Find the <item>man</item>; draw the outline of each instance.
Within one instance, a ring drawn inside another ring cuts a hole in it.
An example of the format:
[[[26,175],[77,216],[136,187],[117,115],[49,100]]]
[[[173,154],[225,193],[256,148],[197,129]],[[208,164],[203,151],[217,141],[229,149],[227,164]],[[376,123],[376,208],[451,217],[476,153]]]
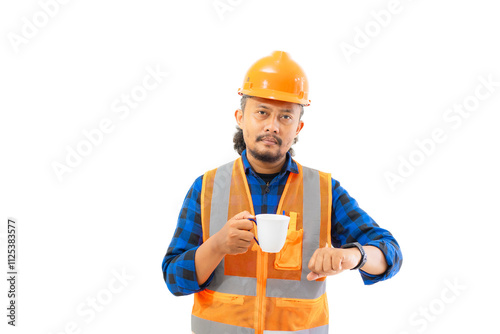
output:
[[[379,227],[329,174],[302,166],[291,158],[292,147],[304,125],[301,119],[303,107],[309,105],[307,79],[302,69],[285,52],[277,51],[253,64],[245,76],[243,86],[238,93],[242,95],[241,106],[234,114],[239,129],[234,138],[235,149],[242,156],[235,161],[208,172],[196,180],[186,196],[175,233],[162,264],[164,280],[172,293],[177,296],[195,293],[192,315],[192,331],[197,334],[214,333],[286,333],[315,334],[328,332],[328,309],[326,297],[325,277],[338,274],[346,270],[359,270],[365,285],[392,278],[399,270],[402,263],[402,255],[398,244],[390,232]],[[261,213],[283,213],[291,217],[286,243],[280,253],[264,253],[254,241],[255,226],[250,219]]]

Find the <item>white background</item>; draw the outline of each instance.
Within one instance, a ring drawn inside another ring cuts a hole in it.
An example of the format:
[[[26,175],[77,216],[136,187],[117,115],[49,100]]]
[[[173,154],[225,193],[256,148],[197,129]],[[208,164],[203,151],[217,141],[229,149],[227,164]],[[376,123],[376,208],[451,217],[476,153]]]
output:
[[[401,272],[392,279],[370,286],[364,286],[358,273],[349,271],[328,279],[331,333],[448,333],[495,332],[498,327],[498,271],[499,197],[500,86],[457,126],[443,120],[446,110],[474,95],[480,76],[500,82],[499,7],[493,0],[457,1],[401,0],[396,14],[378,31],[372,13],[387,9],[390,1],[230,1],[230,9],[219,15],[212,1],[68,1],[44,22],[40,1],[26,0],[1,2],[0,122],[1,172],[0,176],[1,262],[6,274],[6,223],[9,216],[18,220],[18,327],[6,326],[7,280],[1,279],[2,333],[84,333],[189,333],[192,296],[173,297],[163,281],[161,263],[170,241],[184,196],[197,176],[237,157],[231,146],[235,125],[233,114],[240,104],[237,91],[250,64],[276,50],[287,50],[309,75],[311,106],[306,108],[304,128],[295,149],[299,163],[331,173],[381,226],[391,231],[402,247],[404,262]],[[53,168],[54,162],[64,164],[69,150],[87,139],[82,132],[96,129],[103,119],[110,119],[114,126],[81,162],[59,180]],[[384,176],[386,172],[398,173],[399,158],[418,157],[416,140],[428,139],[437,127],[447,136],[392,190]],[[147,67],[170,73],[122,120],[111,105],[143,83]],[[353,45],[366,26],[372,29],[369,41],[347,60],[340,47],[342,42]],[[26,21],[43,25],[16,47],[12,36],[27,33]],[[102,310],[93,312],[87,302],[100,297]],[[130,278],[120,286],[113,273],[124,271]],[[459,285],[454,293],[448,285]]]

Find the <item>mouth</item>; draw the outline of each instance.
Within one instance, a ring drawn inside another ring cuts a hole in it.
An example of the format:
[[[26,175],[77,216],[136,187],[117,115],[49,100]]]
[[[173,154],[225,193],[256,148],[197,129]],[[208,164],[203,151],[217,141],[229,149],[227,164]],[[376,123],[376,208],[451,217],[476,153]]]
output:
[[[262,141],[264,144],[269,145],[281,145],[281,139],[274,136],[264,135],[265,136],[260,136],[257,138],[257,142]]]

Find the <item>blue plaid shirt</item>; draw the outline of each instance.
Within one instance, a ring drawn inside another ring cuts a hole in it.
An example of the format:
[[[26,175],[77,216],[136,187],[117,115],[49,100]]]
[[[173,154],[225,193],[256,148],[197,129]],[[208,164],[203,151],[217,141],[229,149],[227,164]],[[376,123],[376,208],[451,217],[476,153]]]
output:
[[[331,235],[332,245],[337,248],[346,243],[357,242],[365,246],[370,245],[378,247],[384,253],[388,266],[387,271],[380,275],[372,275],[359,269],[364,284],[368,285],[391,278],[398,272],[402,264],[402,255],[399,245],[390,232],[382,228],[365,212],[360,208],[355,200],[340,186],[339,182],[332,178],[332,222]],[[200,198],[202,187],[202,175],[195,180],[186,196],[178,220],[176,229],[172,240],[162,263],[163,277],[170,291],[177,296],[191,294],[205,289],[211,282],[213,275],[202,285],[198,285],[195,267],[195,253],[203,241],[202,232]],[[267,185],[251,167],[246,157],[246,151],[242,151],[242,159],[253,202],[255,214],[266,213],[276,213],[280,198],[285,186],[289,173],[298,173],[298,166],[287,152],[286,161],[280,173]]]

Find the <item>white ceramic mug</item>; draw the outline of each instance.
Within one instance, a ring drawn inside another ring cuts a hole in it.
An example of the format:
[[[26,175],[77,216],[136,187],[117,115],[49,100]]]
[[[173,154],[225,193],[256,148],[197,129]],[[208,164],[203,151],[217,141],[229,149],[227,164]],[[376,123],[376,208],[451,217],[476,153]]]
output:
[[[285,243],[287,235],[289,220],[290,222],[290,217],[284,215],[270,214],[260,214],[256,216],[256,221],[257,229],[258,243],[263,252],[278,253],[283,247]]]

